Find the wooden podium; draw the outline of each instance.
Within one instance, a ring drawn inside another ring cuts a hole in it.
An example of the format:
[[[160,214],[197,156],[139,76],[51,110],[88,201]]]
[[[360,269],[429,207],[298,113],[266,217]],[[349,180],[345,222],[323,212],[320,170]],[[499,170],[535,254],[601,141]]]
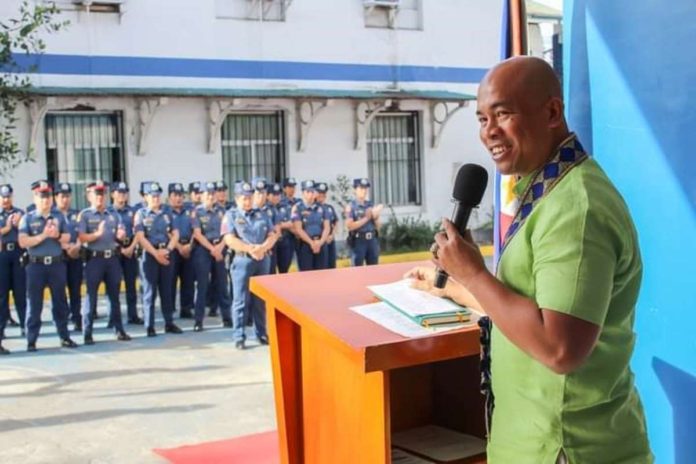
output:
[[[282,464],[391,464],[391,433],[428,424],[434,424],[483,438],[485,434],[483,399],[479,392],[479,331],[477,327],[416,339],[406,339],[347,309],[353,306],[377,301],[366,286],[397,281],[414,263],[398,264],[263,276],[251,279],[251,290],[266,302],[281,458]],[[467,462],[486,462],[479,458]]]

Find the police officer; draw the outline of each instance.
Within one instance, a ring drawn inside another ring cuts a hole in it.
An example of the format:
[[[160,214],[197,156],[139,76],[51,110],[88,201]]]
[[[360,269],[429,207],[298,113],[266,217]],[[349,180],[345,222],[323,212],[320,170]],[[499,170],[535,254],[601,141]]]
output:
[[[374,205],[368,198],[369,189],[371,185],[368,178],[358,178],[353,180],[354,194],[355,198],[345,207],[346,226],[349,232],[349,241],[351,248],[352,265],[357,266],[377,264],[379,256],[379,246],[378,235],[380,214],[383,208],[382,204]]]
[[[271,264],[270,273],[277,273],[278,264],[277,256],[279,243],[282,236],[281,217],[279,211],[280,202],[282,194],[282,186],[278,183],[268,184],[267,199],[267,204],[273,209],[275,218],[275,225],[276,231],[279,235],[271,255]],[[292,223],[289,219],[289,214],[287,214],[287,220],[288,228],[292,229]]]
[[[171,287],[172,295],[172,301],[175,305],[176,300],[177,280],[179,285],[180,317],[189,319],[193,317],[192,311],[194,303],[194,270],[190,260],[191,256],[192,238],[191,209],[184,207],[184,186],[180,183],[169,183],[168,188],[170,212],[173,220],[173,227],[177,230],[179,235],[176,247],[170,257],[172,262],[174,279]]]
[[[77,219],[79,212],[75,209],[71,208],[72,192],[71,184],[64,182],[57,182],[54,186],[54,192],[55,214],[61,215],[66,225],[67,231],[69,235],[69,242],[64,245],[64,250],[66,258],[67,283],[69,299],[70,317],[74,325],[74,329],[78,332],[82,330],[81,305],[81,289],[83,277],[83,263],[80,256],[81,243],[78,238],[78,223]]]
[[[268,200],[268,195],[269,185],[266,179],[261,177],[258,177],[253,179],[251,184],[253,189],[252,203],[252,207],[266,215],[272,226],[275,233],[279,234],[280,230],[277,224],[277,210]],[[237,195],[235,191],[235,203],[238,209]],[[269,250],[269,255],[273,255],[273,250]]]
[[[237,182],[235,186],[235,200],[237,208],[228,210],[223,220],[222,229],[227,246],[235,251],[230,272],[235,290],[233,298],[234,336],[236,349],[245,349],[245,327],[248,314],[253,318],[257,338],[261,344],[268,344],[264,303],[256,295],[249,293],[249,280],[252,276],[270,274],[270,260],[269,253],[273,248],[278,236],[272,223],[272,216],[253,206],[254,187],[247,182]],[[257,183],[257,193],[259,186],[262,182]]]
[[[229,302],[230,298],[228,286],[225,281],[217,282],[214,281],[225,274],[224,251],[225,244],[221,235],[221,226],[224,213],[221,208],[215,208],[216,185],[214,182],[207,182],[202,185],[202,203],[192,211],[192,216],[193,235],[195,242],[192,252],[192,260],[195,271],[196,285],[195,316],[194,331],[202,331],[208,290],[213,282],[216,293],[214,297],[215,301]],[[223,304],[222,308],[223,326],[232,328],[231,307]]]
[[[296,203],[293,207],[291,215],[295,233],[299,240],[299,244],[297,248],[297,258],[300,271],[324,269],[326,260],[326,251],[325,244],[329,234],[330,227],[326,209],[315,202],[316,194],[314,181],[307,180],[302,183],[302,201]]]
[[[336,227],[338,220],[338,216],[333,206],[326,202],[328,187],[327,183],[322,182],[316,183],[316,202],[325,208],[330,227],[329,233],[326,244],[326,264],[325,268],[331,269],[336,268],[336,248],[335,237]]]
[[[225,212],[234,205],[228,198],[228,186],[224,180],[220,180],[215,183],[216,185],[216,192],[215,199],[216,207],[220,208]]]
[[[284,195],[279,200],[276,207],[277,211],[277,222],[281,231],[281,236],[276,245],[275,250],[277,257],[277,273],[287,273],[290,267],[298,245],[297,237],[295,236],[293,223],[291,219],[291,212],[296,200],[294,196],[296,181],[293,177],[283,179],[283,187]],[[277,195],[277,189],[274,188],[273,196]]]
[[[217,316],[218,308],[225,312],[222,308],[230,308],[231,304],[232,286],[229,280],[226,270],[223,276],[216,275],[217,268],[213,267],[213,275],[208,292],[208,306],[210,307],[209,316]],[[220,180],[215,183],[216,187],[215,200],[215,209],[224,216],[228,209],[233,208],[235,205],[228,200],[228,186],[224,180]],[[225,270],[229,267],[231,256],[230,250],[225,247],[223,250],[223,254],[225,261]],[[228,287],[227,292],[218,292],[216,287],[219,283]],[[232,327],[231,319],[222,323],[226,326]],[[228,299],[224,300],[220,300],[221,297]]]
[[[142,209],[147,207],[146,195],[146,191],[148,190],[150,184],[155,181],[147,180],[141,182],[139,187],[140,201],[133,206],[134,212],[138,213],[138,210]]]
[[[145,189],[146,208],[142,208],[136,213],[134,228],[137,241],[143,249],[143,253],[140,259],[140,279],[143,292],[143,305],[144,319],[148,337],[153,337],[157,335],[155,328],[155,298],[159,293],[161,309],[165,322],[165,332],[179,334],[183,331],[173,322],[174,304],[172,300],[173,293],[171,287],[173,280],[173,269],[171,257],[178,243],[178,231],[173,228],[173,220],[170,214],[163,210],[161,203],[162,187],[156,182],[151,182]]]
[[[120,341],[128,341],[132,338],[125,332],[122,322],[120,302],[120,284],[122,277],[122,272],[119,256],[120,252],[118,242],[124,240],[126,236],[126,231],[118,214],[107,209],[106,198],[107,185],[102,179],[87,184],[87,195],[91,206],[81,211],[78,217],[78,226],[79,240],[86,246],[83,252],[84,262],[84,277],[87,289],[87,300],[88,304],[83,306],[84,345],[94,345],[93,332],[93,315],[96,311],[99,285],[104,281],[110,305],[109,320],[115,331],[116,339]]]
[[[185,207],[190,210],[196,207],[201,203],[201,182],[197,181],[189,182],[188,189],[189,199],[183,203]]]
[[[34,211],[22,217],[20,221],[18,239],[21,246],[27,249],[28,255],[26,274],[29,297],[29,312],[26,325],[27,331],[27,351],[31,352],[36,351],[36,342],[40,333],[44,291],[47,286],[51,292],[53,320],[60,338],[62,347],[74,348],[78,346],[69,336],[67,323],[69,311],[65,293],[66,281],[66,268],[62,253],[62,243],[67,244],[70,238],[61,215],[54,215],[52,211],[52,186],[45,180],[35,181],[31,186],[36,207]]]
[[[295,194],[297,182],[294,177],[287,177],[283,179],[283,192],[284,194],[281,202],[288,204],[291,207],[301,200],[295,198]]]
[[[138,298],[136,282],[139,270],[137,255],[137,244],[134,238],[134,223],[135,209],[128,204],[129,194],[129,188],[126,182],[113,182],[111,190],[112,203],[109,208],[109,211],[118,215],[126,235],[119,241],[121,253],[120,251],[119,261],[122,271],[122,276],[125,287],[128,323],[135,325],[143,325],[144,321],[138,314],[137,304]]]
[[[0,188],[0,313],[0,338],[4,337],[4,330],[8,320],[12,325],[16,324],[10,315],[9,300],[11,290],[22,333],[24,336],[26,308],[26,274],[20,263],[20,257],[23,251],[18,244],[18,233],[17,228],[21,218],[24,214],[22,210],[13,206],[13,190],[11,184],[2,184]]]

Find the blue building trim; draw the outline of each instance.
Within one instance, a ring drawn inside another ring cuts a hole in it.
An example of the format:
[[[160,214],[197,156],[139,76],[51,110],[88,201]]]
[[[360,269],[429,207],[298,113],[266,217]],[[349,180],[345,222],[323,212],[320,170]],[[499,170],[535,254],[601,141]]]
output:
[[[356,81],[426,82],[478,83],[486,72],[486,68],[467,68],[400,65],[355,64],[306,62],[233,60],[119,56],[98,56],[43,54],[15,54],[14,58],[20,69],[25,70],[33,67],[32,71],[41,74],[172,77],[297,80]]]

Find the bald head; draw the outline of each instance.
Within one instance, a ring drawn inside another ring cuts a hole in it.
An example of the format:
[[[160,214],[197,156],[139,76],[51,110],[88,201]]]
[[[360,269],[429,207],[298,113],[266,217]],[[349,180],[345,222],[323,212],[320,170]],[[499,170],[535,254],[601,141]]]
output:
[[[542,59],[531,57],[515,57],[502,62],[491,69],[482,80],[478,90],[477,107],[477,116],[481,125],[480,132],[481,140],[491,153],[494,161],[501,172],[523,175],[529,173],[543,164],[569,134],[563,113],[561,85],[552,68]]]
[[[513,93],[523,95],[530,99],[531,103],[543,104],[551,98],[562,99],[561,85],[552,67],[545,61],[537,57],[517,56],[506,60],[493,67],[486,75],[481,83],[482,87],[493,84],[509,88]]]

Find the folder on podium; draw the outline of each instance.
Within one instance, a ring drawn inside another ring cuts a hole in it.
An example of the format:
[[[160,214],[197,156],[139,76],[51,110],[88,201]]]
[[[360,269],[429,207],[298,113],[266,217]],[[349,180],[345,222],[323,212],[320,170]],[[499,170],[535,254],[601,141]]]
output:
[[[367,286],[394,282],[418,262],[252,277],[251,290],[266,302],[267,316],[281,457],[282,464],[330,464],[344,463],[387,464],[392,462],[392,436],[409,430],[432,425],[481,438],[485,436],[483,399],[479,392],[479,330],[474,327],[417,338],[406,338],[391,332],[347,308],[372,302],[376,299]],[[485,456],[480,455],[460,462],[485,463]]]

